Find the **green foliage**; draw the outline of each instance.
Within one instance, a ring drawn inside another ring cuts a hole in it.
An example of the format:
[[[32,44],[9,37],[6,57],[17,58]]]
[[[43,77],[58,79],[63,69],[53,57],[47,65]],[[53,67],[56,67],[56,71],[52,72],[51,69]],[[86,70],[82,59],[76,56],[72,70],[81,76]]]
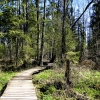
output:
[[[20,19],[16,16],[15,15],[11,17],[10,20],[12,23],[11,22],[12,27],[14,27],[18,28],[20,23]],[[21,21],[21,23],[22,23],[22,22]]]
[[[96,71],[90,71],[88,72],[82,72],[83,77],[84,75],[84,80],[82,77],[78,78],[78,82],[74,88],[74,90],[82,94],[85,93],[92,99],[94,100],[94,98],[95,100],[97,95],[99,98],[100,94],[100,72]]]
[[[0,38],[2,39],[4,37],[4,33],[2,32],[0,32]]]
[[[90,58],[94,61],[95,61],[97,65],[99,64],[100,60],[99,53],[98,53],[100,49],[100,37],[99,39],[100,33],[100,28],[97,26],[100,26],[100,11],[99,13],[100,9],[100,0],[95,0],[93,6],[93,10],[92,15],[90,21],[91,19],[90,23],[90,27],[92,31],[91,34],[89,31],[88,42],[88,48],[89,56],[88,54],[89,58]]]
[[[7,47],[6,51],[9,57],[8,58],[12,59],[13,56],[17,63],[17,59],[15,58],[22,59],[20,58],[28,59],[32,57],[36,57],[36,55],[40,55],[40,54],[37,54],[37,44],[39,44],[39,53],[41,52],[41,50],[40,48],[42,43],[40,42],[42,38],[42,36],[41,34],[43,30],[43,22],[45,23],[45,27],[44,42],[44,55],[53,51],[54,54],[58,56],[61,55],[61,49],[62,42],[61,44],[62,20],[62,14],[60,11],[60,6],[58,10],[57,5],[58,5],[56,1],[49,2],[46,13],[46,18],[47,19],[43,20],[43,7],[41,4],[44,2],[40,1],[39,2],[39,18],[37,21],[37,12],[38,8],[36,8],[36,6],[35,2],[21,0],[20,4],[19,5],[19,1],[14,2],[5,0],[7,1],[1,2],[0,3],[4,3],[0,11],[0,15],[1,21],[0,19],[1,27],[3,27],[4,28],[0,30],[3,31],[5,35],[5,39],[4,42],[6,42],[7,46]],[[72,39],[74,35],[73,34],[70,29],[70,28],[67,27],[66,30],[67,35],[66,39],[67,49],[68,51],[73,50],[75,49],[75,45],[76,41],[73,39]],[[70,22],[69,18],[67,16],[66,18],[66,26],[69,26]],[[37,43],[37,39],[38,27],[39,29],[39,43]],[[39,24],[39,27],[36,26]],[[19,57],[16,57],[17,55]],[[23,61],[23,60],[24,59],[20,60]],[[16,56],[15,55],[16,53]]]
[[[9,71],[10,72],[0,72],[0,92],[3,88],[7,83],[17,72],[13,72]]]
[[[56,91],[56,88],[52,85],[48,84],[46,85],[42,85],[40,88],[41,93],[43,91],[45,92],[43,93],[44,95],[42,96],[52,94]]]
[[[9,6],[4,6],[2,9],[2,13],[3,13],[1,17],[3,19],[1,20],[2,26],[4,25],[5,26],[10,26],[12,22],[11,19],[14,15],[15,17],[14,13],[15,9],[13,7]]]
[[[14,38],[19,38],[23,37],[23,31],[19,30],[9,30],[9,35],[8,36],[13,38],[16,39]]]
[[[4,45],[2,44],[0,44],[0,59],[4,54]]]
[[[64,79],[64,74],[65,70],[63,69],[61,69],[57,68],[59,69],[48,70],[40,73],[40,74],[33,76],[33,83],[36,84],[37,87],[39,100],[44,100],[46,97],[46,99],[61,100],[67,100],[65,99],[72,100],[78,100],[74,98],[76,97],[72,98],[67,98],[69,97],[67,95],[69,94],[65,92],[66,88],[66,84],[65,86],[66,82],[64,85],[65,80]],[[100,96],[100,72],[94,70],[84,69],[81,70],[81,67],[80,69],[75,67],[75,68],[72,69],[74,72],[71,71],[70,75],[71,73],[70,79],[72,83],[74,91],[84,95],[85,92],[87,96],[93,100],[98,100],[100,99],[95,99]],[[75,71],[74,69],[77,69]],[[71,95],[73,95],[72,92]]]
[[[0,16],[4,13],[0,12]]]
[[[47,70],[38,74],[33,76],[33,83],[36,84],[38,92],[37,90],[38,94],[38,96],[39,100],[63,100],[67,99],[67,96],[64,89],[65,88],[64,86],[65,82],[64,84],[64,78],[63,80],[64,76],[64,70],[62,69],[55,69],[51,70]]]
[[[77,44],[76,39],[73,39],[74,36],[75,38],[74,33],[69,29],[71,28],[66,28],[67,33],[66,40],[66,44],[67,48],[66,46],[68,52],[69,51],[75,50]]]
[[[43,95],[43,99],[42,100],[56,100],[51,95]],[[40,99],[41,100],[41,99]]]
[[[32,42],[32,40],[29,35],[25,34],[24,34],[20,37],[24,40],[26,40],[24,41],[28,44],[31,44]]]
[[[46,81],[51,78],[51,75],[53,75],[53,78],[55,74],[54,74],[52,70],[46,70],[46,71],[39,73],[41,74],[35,75],[34,80],[34,81],[38,80],[42,82],[42,80],[45,80]]]
[[[65,75],[63,75],[63,71],[61,68],[61,73],[59,69],[59,71],[57,70],[58,71],[52,70],[47,70],[43,72],[42,72],[34,77],[34,80],[46,80],[47,81],[49,79],[54,79],[58,78],[59,79],[63,79],[61,78]],[[59,73],[59,74],[58,75],[58,73]],[[51,78],[51,76],[52,76],[52,77]]]
[[[33,48],[28,45],[26,46],[24,46],[23,50],[22,50],[24,58],[23,59],[27,61],[29,59],[31,58],[29,57],[34,57],[35,56],[35,52]]]
[[[68,58],[74,63],[77,64],[79,61],[79,52],[77,52],[69,51],[67,54]]]
[[[52,95],[52,93],[56,91],[56,88],[55,87],[51,85],[51,86],[48,87],[48,89],[47,93],[49,93],[50,94],[51,93]]]

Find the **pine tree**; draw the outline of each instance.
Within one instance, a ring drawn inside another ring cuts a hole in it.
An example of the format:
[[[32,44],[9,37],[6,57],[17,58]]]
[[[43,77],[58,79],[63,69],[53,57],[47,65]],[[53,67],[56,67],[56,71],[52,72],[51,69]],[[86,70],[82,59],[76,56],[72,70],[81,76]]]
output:
[[[93,61],[95,61],[98,65],[100,60],[99,57],[100,53],[99,49],[100,45],[100,11],[99,13],[100,7],[100,0],[96,0],[94,5],[93,6],[93,13],[91,17],[91,21],[90,25],[92,30],[92,38],[90,39],[93,39],[89,41],[91,41],[90,45],[91,43],[90,47],[91,45],[90,49],[92,49],[92,57]]]

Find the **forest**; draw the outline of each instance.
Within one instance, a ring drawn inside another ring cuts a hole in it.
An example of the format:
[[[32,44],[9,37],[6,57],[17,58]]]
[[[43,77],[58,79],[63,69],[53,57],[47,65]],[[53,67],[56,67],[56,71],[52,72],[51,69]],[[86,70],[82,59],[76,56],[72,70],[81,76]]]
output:
[[[50,65],[51,69],[49,69],[36,75],[33,75],[34,81],[33,79],[33,84],[38,84],[37,88],[39,89],[38,94],[39,100],[87,100],[88,97],[93,100],[100,100],[100,32],[100,0],[82,0],[86,3],[81,4],[76,0],[0,0],[0,96],[4,87],[7,83],[14,75],[22,70],[27,70],[25,69],[33,68],[38,66],[42,67],[45,66]],[[45,92],[43,93],[44,88],[46,88]],[[83,95],[80,98],[79,94]],[[76,6],[75,4],[76,1]]]

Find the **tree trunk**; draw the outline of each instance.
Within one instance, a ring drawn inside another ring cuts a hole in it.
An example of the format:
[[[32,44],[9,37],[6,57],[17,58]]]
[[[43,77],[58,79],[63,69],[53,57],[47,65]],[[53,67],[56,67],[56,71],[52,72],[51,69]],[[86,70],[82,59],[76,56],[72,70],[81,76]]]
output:
[[[62,48],[61,55],[62,63],[63,63],[64,58],[65,60],[66,47],[66,30],[65,32],[66,28],[66,24],[65,26],[66,20],[66,0],[64,0],[63,13],[63,17],[62,30],[62,45],[61,49]]]
[[[28,0],[26,0],[26,23],[25,32],[28,32]]]
[[[18,66],[18,38],[16,38],[16,69]]]
[[[46,0],[44,0],[44,10],[43,23],[43,27],[42,25],[43,29],[42,27],[42,32],[41,45],[41,49],[40,58],[39,65],[41,65],[42,67],[43,63],[43,57],[44,45],[44,41],[45,29],[45,22],[44,22],[46,18]]]
[[[85,27],[84,22],[84,14],[83,17],[83,26],[82,24],[83,28],[81,34],[81,39],[80,52],[80,56],[79,61],[80,63],[83,59],[84,53],[84,45],[85,37],[85,33],[84,28],[85,30],[84,25]]]
[[[12,49],[13,51],[12,46],[12,39],[11,37],[10,44],[10,61],[12,61]]]
[[[56,58],[55,47],[55,40],[53,41],[52,39],[51,47],[52,45],[51,52],[51,56],[50,63],[53,63],[54,62]]]
[[[40,31],[39,18],[39,0],[36,0],[36,4],[37,12],[37,60],[39,63],[39,41]]]
[[[70,63],[69,59],[66,59],[66,67],[65,72],[66,82],[69,86],[70,82],[69,80],[70,68]]]

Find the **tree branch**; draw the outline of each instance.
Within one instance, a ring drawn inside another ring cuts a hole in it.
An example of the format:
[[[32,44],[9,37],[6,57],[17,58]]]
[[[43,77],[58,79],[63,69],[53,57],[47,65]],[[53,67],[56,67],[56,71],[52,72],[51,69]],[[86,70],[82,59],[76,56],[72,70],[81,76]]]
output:
[[[86,7],[83,12],[77,19],[71,27],[72,30],[75,25],[79,20],[88,8],[93,2],[95,0],[92,0]]]

